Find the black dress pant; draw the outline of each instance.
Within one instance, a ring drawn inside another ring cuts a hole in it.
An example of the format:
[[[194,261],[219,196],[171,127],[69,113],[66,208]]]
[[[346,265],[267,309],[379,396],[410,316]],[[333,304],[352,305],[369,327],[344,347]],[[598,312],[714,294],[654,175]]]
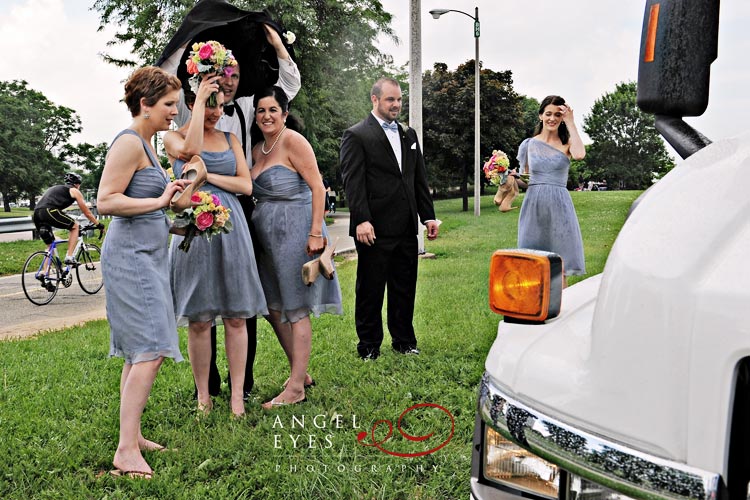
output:
[[[378,353],[383,339],[382,309],[386,288],[387,290],[387,324],[391,336],[393,348],[399,351],[417,347],[417,342],[412,324],[416,290],[418,263],[418,244],[416,234],[402,237],[378,237],[371,247],[355,241],[358,257],[356,285],[355,322],[359,341],[357,348],[359,355],[363,357],[373,353]]]
[[[250,392],[254,384],[253,367],[256,354],[257,340],[257,316],[246,320],[248,338],[247,357],[243,392],[246,394]],[[217,329],[215,325],[211,327],[211,358],[209,376],[209,394],[216,397],[221,391],[221,377],[216,364],[216,359],[217,351],[216,347],[217,339]],[[240,195],[238,198],[241,204],[247,223],[247,230],[250,232],[254,248],[254,255],[258,253],[260,247],[256,243],[256,238],[254,229],[251,219],[252,212],[255,206],[251,196]],[[238,225],[235,230],[242,230]]]

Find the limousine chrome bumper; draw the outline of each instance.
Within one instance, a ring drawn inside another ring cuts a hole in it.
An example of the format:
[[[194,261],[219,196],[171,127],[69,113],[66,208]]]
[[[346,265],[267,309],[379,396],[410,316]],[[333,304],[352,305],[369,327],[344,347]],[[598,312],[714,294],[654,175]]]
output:
[[[536,455],[576,475],[632,498],[647,500],[663,499],[668,500],[717,500],[721,481],[721,475],[696,469],[683,464],[646,454],[605,438],[580,430],[515,401],[492,383],[486,371],[480,385],[479,412],[484,422],[503,436]],[[569,498],[562,491],[558,498]]]

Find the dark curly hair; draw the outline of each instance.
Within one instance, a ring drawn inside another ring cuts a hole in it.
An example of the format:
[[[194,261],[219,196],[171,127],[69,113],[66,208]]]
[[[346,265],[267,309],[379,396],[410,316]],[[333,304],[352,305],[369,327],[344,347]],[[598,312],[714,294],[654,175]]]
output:
[[[289,98],[281,87],[277,86],[263,88],[254,95],[253,106],[257,111],[258,104],[260,100],[266,97],[273,97],[278,103],[283,113],[289,111]],[[286,124],[287,128],[301,133],[304,128],[303,122],[298,118],[290,114],[286,118]],[[263,136],[254,119],[251,128],[251,144],[254,145],[263,140]]]

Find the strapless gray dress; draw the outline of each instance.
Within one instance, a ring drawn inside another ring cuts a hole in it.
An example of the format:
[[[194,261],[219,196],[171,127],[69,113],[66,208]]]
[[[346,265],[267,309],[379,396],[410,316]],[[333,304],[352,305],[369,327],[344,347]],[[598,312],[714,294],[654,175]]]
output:
[[[253,195],[258,200],[252,218],[261,248],[259,255],[260,275],[269,309],[280,311],[283,322],[296,322],[312,313],[317,317],[323,313],[342,314],[341,294],[337,273],[332,281],[321,276],[309,287],[303,284],[301,273],[303,264],[314,258],[307,255],[306,248],[312,214],[312,194],[306,182],[298,173],[282,165],[275,165],[263,171],[254,181]],[[327,228],[323,222],[323,236],[328,237]]]
[[[546,142],[531,138],[523,141],[519,147],[518,158],[523,173],[528,165],[531,176],[528,189],[524,197],[519,217],[518,230],[518,247],[549,251],[559,254],[563,261],[565,275],[585,275],[585,263],[581,233],[575,210],[569,193],[566,188],[570,163],[569,158],[563,153]]]
[[[174,309],[180,326],[187,325],[189,321],[214,321],[217,317],[228,318],[247,318],[267,314],[266,302],[260,281],[251,238],[240,203],[236,195],[207,182],[200,190],[209,192],[218,196],[222,204],[231,210],[230,217],[233,227],[229,233],[214,235],[210,241],[200,236],[193,238],[188,253],[178,248],[184,237],[173,235],[170,249],[171,282],[174,299]],[[216,152],[203,151],[201,155],[208,172],[223,175],[236,175],[236,159],[230,146],[226,151]],[[175,177],[180,178],[185,161],[177,160],[173,166]],[[229,145],[229,133],[225,134]]]
[[[123,357],[128,364],[150,361],[163,357],[170,357],[177,361],[182,361],[169,281],[168,244],[169,221],[164,209],[131,217],[114,217],[109,226],[102,250],[102,270],[106,295],[106,311],[110,329],[110,356]],[[153,165],[135,172],[124,194],[132,198],[156,198],[162,194],[168,182],[166,175],[149,147],[142,140],[144,149]],[[130,129],[121,132],[115,139],[124,134],[138,135]]]

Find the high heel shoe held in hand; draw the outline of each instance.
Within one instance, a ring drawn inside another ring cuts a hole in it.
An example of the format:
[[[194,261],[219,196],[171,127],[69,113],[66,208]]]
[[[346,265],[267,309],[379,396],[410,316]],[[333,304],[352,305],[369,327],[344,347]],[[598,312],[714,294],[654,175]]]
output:
[[[193,181],[181,192],[176,192],[170,203],[170,209],[174,212],[179,213],[192,206],[191,198],[193,193],[198,191],[206,182],[207,178],[207,171],[204,163],[200,156],[194,155],[189,162],[183,165],[182,173],[180,178]]]

